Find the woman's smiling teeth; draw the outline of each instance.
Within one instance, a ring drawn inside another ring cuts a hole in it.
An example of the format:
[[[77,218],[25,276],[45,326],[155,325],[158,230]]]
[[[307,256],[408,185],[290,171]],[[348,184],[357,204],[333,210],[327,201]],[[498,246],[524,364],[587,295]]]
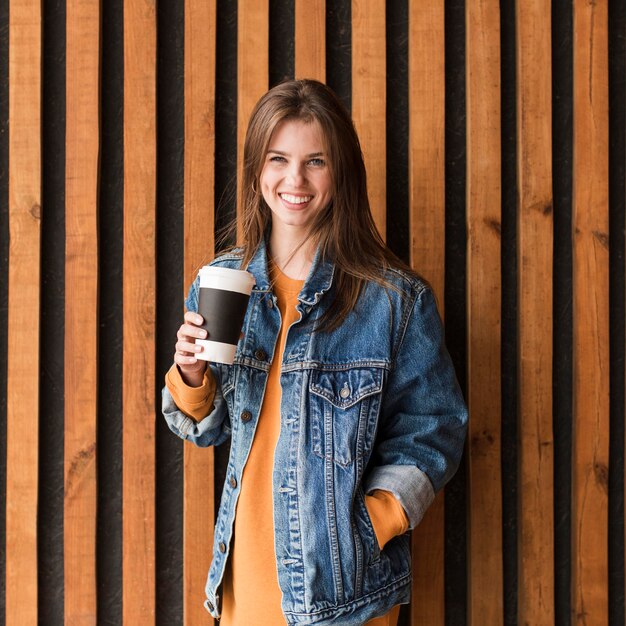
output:
[[[291,204],[303,204],[308,202],[314,197],[310,195],[304,196],[296,196],[289,194],[283,193],[278,194],[282,199]]]

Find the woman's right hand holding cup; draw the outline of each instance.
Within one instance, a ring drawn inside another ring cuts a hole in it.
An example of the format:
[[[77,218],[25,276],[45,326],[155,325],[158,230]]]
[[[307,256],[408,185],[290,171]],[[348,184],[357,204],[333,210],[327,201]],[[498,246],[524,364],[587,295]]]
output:
[[[202,346],[195,344],[196,339],[207,339],[207,331],[200,327],[204,320],[200,314],[189,311],[184,316],[185,321],[180,327],[177,333],[177,340],[175,348],[174,362],[177,364],[184,382],[190,386],[197,387],[202,385],[204,374],[206,367],[206,361],[197,358],[197,354],[202,350]]]

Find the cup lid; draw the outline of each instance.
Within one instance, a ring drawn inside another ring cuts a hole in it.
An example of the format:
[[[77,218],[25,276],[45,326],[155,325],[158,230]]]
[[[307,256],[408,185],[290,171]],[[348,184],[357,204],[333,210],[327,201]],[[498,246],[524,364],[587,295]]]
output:
[[[222,267],[216,266],[206,265],[201,268],[199,272],[201,279],[201,285],[208,280],[212,281],[215,280],[231,282],[240,287],[251,290],[256,281],[254,275],[247,271],[243,270]]]

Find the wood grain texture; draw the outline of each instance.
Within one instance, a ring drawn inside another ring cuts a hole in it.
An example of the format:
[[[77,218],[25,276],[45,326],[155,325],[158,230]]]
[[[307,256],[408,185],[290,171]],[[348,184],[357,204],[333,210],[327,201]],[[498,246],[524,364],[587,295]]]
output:
[[[40,267],[41,175],[41,2],[30,0],[12,0],[9,4],[9,251],[8,269],[7,421],[6,514],[6,623],[34,626],[38,623],[37,545],[39,375],[39,339]]]
[[[64,543],[65,625],[96,625],[97,614],[96,593],[96,529],[97,507],[96,464],[98,272],[98,233],[99,101],[100,5],[98,0],[67,4],[66,93],[66,170],[65,347],[65,352],[64,507]]]
[[[383,238],[386,236],[386,59],[385,0],[352,0],[352,116],[359,136],[367,170],[368,194],[374,220]]]
[[[156,8],[153,2],[130,0],[124,4],[124,213],[123,298],[124,302],[123,341],[123,622],[125,626],[154,623],[155,615],[155,314],[155,250],[156,156]]]
[[[412,267],[431,284],[436,296],[440,313],[443,317],[445,262],[445,82],[444,51],[444,1],[440,0],[425,5],[415,2],[409,3],[409,141],[410,257]],[[441,626],[445,623],[444,578],[444,497],[441,491],[412,536],[413,573],[411,625]]]
[[[552,353],[553,211],[552,178],[551,77],[551,3],[547,0],[532,0],[516,4],[517,56],[517,130],[518,220],[518,424],[519,440],[518,463],[518,618],[520,624],[554,625],[554,513],[552,403]]]
[[[471,416],[468,434],[469,484],[468,548],[468,623],[474,626],[503,624],[501,448],[501,371],[500,367],[501,337],[501,123],[500,90],[500,24],[499,3],[495,0],[469,0],[466,5],[467,183],[467,227],[468,231],[467,264],[468,363],[469,411]]]
[[[572,624],[608,624],[608,469],[609,447],[609,337],[608,166],[608,0],[597,0],[591,3],[574,3],[574,82],[573,213],[573,373],[572,590]]]
[[[326,49],[325,42],[326,0],[295,0],[295,78],[310,78],[325,82],[326,72]]]
[[[216,0],[185,0],[185,83],[184,214],[184,297],[199,268],[214,255],[215,81]],[[184,536],[183,559],[183,599],[184,625],[191,626],[215,622],[203,606],[205,583],[211,560],[214,524],[214,448],[200,448],[185,443],[184,450]]]
[[[240,205],[244,139],[250,116],[255,105],[259,99],[268,90],[269,72],[269,0],[239,0],[237,13],[238,19],[237,95],[237,179],[238,235],[238,240],[241,241],[241,209]]]

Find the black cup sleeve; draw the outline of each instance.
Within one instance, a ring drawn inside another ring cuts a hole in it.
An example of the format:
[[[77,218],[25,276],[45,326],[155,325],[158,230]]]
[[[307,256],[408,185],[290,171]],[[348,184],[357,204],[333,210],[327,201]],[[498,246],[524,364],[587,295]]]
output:
[[[248,295],[232,291],[201,287],[199,291],[198,306],[198,312],[204,319],[204,323],[201,327],[208,331],[208,340],[234,345],[238,343],[249,299]]]

